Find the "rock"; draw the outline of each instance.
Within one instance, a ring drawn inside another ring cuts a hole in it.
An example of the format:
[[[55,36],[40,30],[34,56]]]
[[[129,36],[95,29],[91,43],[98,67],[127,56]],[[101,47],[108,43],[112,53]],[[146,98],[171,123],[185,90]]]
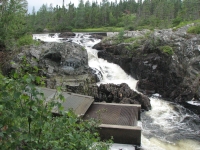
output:
[[[136,92],[130,89],[130,88],[127,84],[123,83],[118,85],[112,84],[102,84],[98,87],[99,86],[94,86],[90,87],[88,95],[93,96],[94,96],[95,100],[95,101],[99,102],[103,102],[104,101],[108,103],[116,103],[133,104],[141,104],[142,109],[146,110],[150,110],[151,108],[150,102],[149,98],[143,95],[139,94]]]
[[[46,28],[42,31],[45,32],[49,32],[49,29]]]
[[[54,72],[54,67],[50,66],[48,68],[48,73],[51,74]]]
[[[96,44],[92,47],[93,49],[102,50],[104,49],[102,43],[97,43],[99,44]]]
[[[31,55],[37,59],[41,58],[40,57],[41,51],[39,51],[35,49],[31,49],[30,52]]]
[[[200,35],[196,35],[188,34],[187,29],[193,25],[188,25],[175,31],[171,29],[155,30],[146,38],[145,37],[141,40],[138,40],[139,44],[136,48],[132,46],[135,42],[126,44],[125,43],[117,44],[109,44],[113,42],[106,41],[102,41],[93,47],[99,50],[98,57],[108,60],[107,61],[115,63],[122,67],[126,72],[139,81],[137,85],[138,90],[143,93],[149,95],[149,94],[158,93],[163,97],[174,102],[183,103],[194,98],[194,99],[199,100],[200,98],[200,90],[199,92],[200,84],[199,82],[200,78]],[[162,50],[162,46],[166,46],[167,45],[173,49],[172,54],[168,54]],[[137,35],[145,35],[141,33]],[[125,101],[131,101],[126,99]],[[134,36],[136,33],[134,31]],[[130,34],[126,36],[130,36]]]
[[[45,43],[38,46],[34,46],[24,47],[20,50],[18,54],[15,53],[11,58],[12,64],[8,63],[5,68],[4,74],[8,74],[11,70],[19,68],[22,64],[24,56],[26,57],[27,63],[29,63],[31,67],[35,67],[39,69],[38,74],[47,78],[45,80],[46,87],[51,88],[56,88],[57,86],[61,86],[65,89],[68,87],[74,87],[74,89],[80,87],[78,92],[85,94],[88,84],[96,83],[98,78],[94,73],[88,66],[88,58],[87,51],[81,46],[77,44],[73,43],[69,43],[65,42],[66,43]],[[11,61],[6,61],[9,62]]]
[[[91,37],[90,35],[90,38],[100,39],[104,39],[102,38],[107,36],[107,35],[106,31],[105,33],[90,33]]]
[[[50,66],[54,67],[58,74],[74,75],[83,74],[88,68],[88,64],[87,51],[82,47],[77,44],[73,43],[47,43],[46,46],[46,50],[44,50],[41,54],[41,59],[39,60],[39,64],[41,68],[45,68],[46,66]]]
[[[68,38],[76,36],[75,35],[75,33],[71,32],[64,32],[58,35],[60,36],[58,37],[63,38]]]

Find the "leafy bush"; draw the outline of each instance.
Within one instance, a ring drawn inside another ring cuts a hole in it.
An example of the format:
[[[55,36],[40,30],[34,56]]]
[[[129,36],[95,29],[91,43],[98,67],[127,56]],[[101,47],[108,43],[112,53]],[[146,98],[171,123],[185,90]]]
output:
[[[26,45],[30,45],[34,43],[34,41],[31,35],[25,35],[23,36],[17,40],[17,46],[20,46],[18,47]]]
[[[98,124],[94,121],[90,120],[88,121],[84,121],[76,116],[72,111],[64,112],[60,102],[64,101],[64,98],[60,89],[56,92],[53,98],[47,102],[43,93],[38,90],[34,84],[39,77],[34,76],[30,74],[25,72],[22,74],[15,72],[12,79],[10,79],[0,75],[0,143],[0,147],[2,147],[6,150],[15,149],[44,149],[42,150],[57,149],[78,150],[80,149],[85,150],[89,149],[93,150],[106,150],[109,145],[105,143],[101,143],[99,136],[96,130]],[[52,110],[57,107],[61,116],[59,117],[52,116]]]
[[[39,33],[43,32],[43,28],[39,27],[34,30]]]
[[[172,47],[168,46],[161,46],[160,49],[165,53],[170,54],[168,55],[173,55],[174,52]]]
[[[132,37],[124,39],[125,44],[126,43],[129,43],[140,40],[144,38],[145,37],[141,36],[139,37]]]
[[[118,37],[117,38],[120,43],[124,40],[124,30],[122,30],[118,33]]]
[[[173,27],[177,26],[181,23],[183,19],[179,17],[175,18],[172,22]]]
[[[195,20],[193,21],[183,21],[178,24],[174,29],[175,30],[184,26],[185,26],[189,24],[196,23],[194,24],[199,24],[200,22],[200,20]]]
[[[40,42],[33,40],[32,35],[25,35],[23,36],[17,40],[17,45],[18,47],[22,46],[29,45],[33,44],[38,45],[40,44]]]
[[[135,27],[133,25],[129,25],[131,26],[128,26],[128,30],[131,31],[135,30]]]
[[[189,33],[200,34],[200,24],[193,26],[189,28],[187,32]]]

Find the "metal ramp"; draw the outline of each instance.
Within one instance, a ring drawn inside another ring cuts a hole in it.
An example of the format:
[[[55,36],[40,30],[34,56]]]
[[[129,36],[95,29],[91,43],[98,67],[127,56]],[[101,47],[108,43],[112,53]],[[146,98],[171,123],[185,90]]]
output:
[[[91,105],[93,103],[94,99],[93,97],[82,95],[66,92],[64,92],[62,93],[65,98],[65,100],[66,101],[62,102],[62,106],[64,107],[64,111],[68,111],[69,109],[73,109],[73,111],[74,111],[76,115],[81,116],[83,116]],[[39,88],[44,94],[45,98],[46,96],[47,101],[54,97],[54,96],[56,92],[56,90],[54,89],[43,88]],[[53,113],[57,114],[58,112],[59,111],[55,108],[52,113]]]
[[[141,127],[137,126],[137,122],[140,117],[140,111],[141,107],[140,105],[126,104],[105,103],[93,103],[84,116],[83,119],[87,120],[91,118],[98,120],[100,123],[99,130],[100,136],[102,140],[106,140],[111,139],[112,136],[115,143],[129,144],[140,145],[141,143]]]

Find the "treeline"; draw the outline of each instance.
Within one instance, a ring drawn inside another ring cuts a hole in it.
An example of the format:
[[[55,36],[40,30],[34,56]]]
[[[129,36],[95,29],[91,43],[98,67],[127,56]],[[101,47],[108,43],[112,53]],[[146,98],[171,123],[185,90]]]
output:
[[[28,15],[29,24],[32,30],[36,32],[42,31],[45,29],[52,31],[59,31],[70,30],[74,28],[85,28],[110,27],[124,27],[127,29],[132,30],[142,28],[156,28],[154,27],[164,28],[174,26],[178,24],[183,21],[189,21],[199,19],[200,13],[200,0],[137,0],[139,1],[131,0],[123,0],[112,2],[107,1],[109,0],[102,0],[100,3],[87,1],[80,0],[77,8],[71,3],[65,6],[64,2],[62,7],[58,6],[54,7],[51,5],[42,5],[40,9],[36,12],[33,7],[32,13]]]
[[[123,0],[112,2],[107,1],[109,0],[103,0],[99,3],[93,1],[92,3],[88,0],[85,2],[82,0],[79,1],[78,7],[75,7],[73,3],[70,3],[66,6],[63,0],[63,6],[59,6],[53,7],[53,5],[42,5],[40,9],[36,12],[34,7],[31,14],[28,14],[27,7],[28,4],[26,0],[0,0],[0,50],[5,49],[12,49],[18,46],[25,45],[32,42],[31,33],[34,32],[42,32],[46,29],[49,31],[53,31],[57,32],[62,31],[69,31],[73,29],[95,28],[102,27],[123,27],[129,30],[135,30],[147,28],[149,29],[160,28],[167,28],[179,25],[181,23],[187,21],[193,21],[200,18],[200,0],[128,0]],[[195,29],[195,33],[200,33],[200,27]],[[27,41],[27,32],[30,35]]]

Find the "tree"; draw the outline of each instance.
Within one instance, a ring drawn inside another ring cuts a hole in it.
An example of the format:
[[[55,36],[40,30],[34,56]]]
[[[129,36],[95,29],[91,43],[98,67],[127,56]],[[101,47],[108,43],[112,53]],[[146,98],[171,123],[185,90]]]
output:
[[[84,4],[83,0],[79,0],[79,3],[78,7],[76,11],[75,26],[77,28],[84,28],[85,26],[85,22],[84,18],[85,14]]]
[[[15,45],[15,41],[21,37],[21,36],[25,35],[28,29],[27,28],[26,23],[27,5],[27,1],[25,0],[8,0],[10,1],[5,0],[2,3],[1,7],[0,5],[0,43],[4,45],[9,49]]]

